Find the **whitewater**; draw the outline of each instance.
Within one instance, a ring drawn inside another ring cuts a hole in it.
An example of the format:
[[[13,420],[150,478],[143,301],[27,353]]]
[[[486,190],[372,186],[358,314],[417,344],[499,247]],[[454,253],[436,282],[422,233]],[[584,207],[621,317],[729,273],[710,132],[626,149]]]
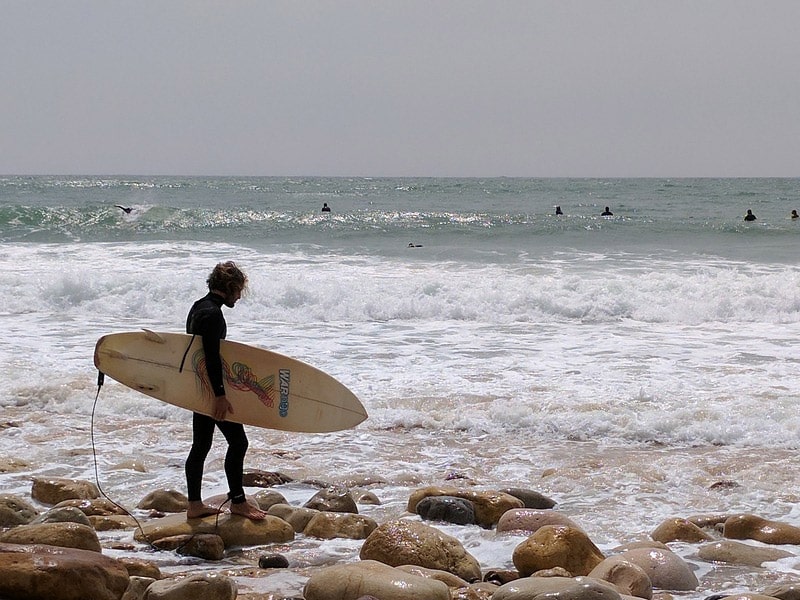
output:
[[[190,303],[203,294],[205,277],[216,262],[233,259],[250,275],[250,293],[226,314],[230,339],[268,348],[310,363],[343,381],[364,403],[370,418],[353,431],[311,436],[251,429],[247,467],[284,471],[296,479],[380,476],[383,505],[369,509],[379,518],[401,514],[409,489],[459,474],[488,490],[509,485],[534,488],[550,496],[605,549],[647,535],[662,519],[702,512],[749,512],[798,524],[795,457],[799,442],[797,337],[800,332],[799,224],[788,217],[796,199],[797,180],[620,180],[281,178],[0,177],[1,405],[11,426],[1,429],[3,453],[30,463],[25,473],[0,473],[4,492],[28,494],[31,474],[95,479],[91,451],[96,450],[105,487],[131,507],[154,487],[184,488],[182,465],[189,442],[189,414],[107,380],[96,405],[97,448],[91,448],[89,420],[98,386],[91,355],[97,338],[107,333],[143,328],[181,332]],[[358,542],[311,542],[288,550],[298,567],[281,581],[289,592],[303,581],[303,568],[356,557]],[[477,530],[466,533],[469,549],[485,568],[506,566],[516,541]],[[707,590],[753,583],[746,572],[719,574],[698,562]],[[207,471],[208,491],[224,488],[219,465],[224,444],[217,442]],[[283,491],[300,502],[316,490],[296,483]],[[146,472],[113,468],[133,458],[148,466]],[[721,480],[738,482],[740,488],[710,491]],[[796,574],[790,560],[769,572]],[[753,224],[741,220],[748,207],[759,217]],[[599,216],[607,205],[615,216]]]

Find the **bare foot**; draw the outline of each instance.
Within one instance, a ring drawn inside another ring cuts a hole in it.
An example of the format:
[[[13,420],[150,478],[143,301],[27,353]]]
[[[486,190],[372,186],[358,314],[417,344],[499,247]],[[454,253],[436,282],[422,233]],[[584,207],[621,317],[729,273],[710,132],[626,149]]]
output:
[[[187,519],[195,519],[218,514],[219,510],[200,501],[191,501],[187,509]]]
[[[266,512],[248,502],[242,502],[244,503],[232,504],[230,506],[230,513],[242,516],[252,520],[262,520],[266,518],[267,514]]]

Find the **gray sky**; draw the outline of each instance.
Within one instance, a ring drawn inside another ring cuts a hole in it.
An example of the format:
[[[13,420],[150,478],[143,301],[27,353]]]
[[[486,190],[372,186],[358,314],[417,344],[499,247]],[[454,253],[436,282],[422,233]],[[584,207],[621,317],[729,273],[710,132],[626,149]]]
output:
[[[800,0],[505,0],[221,1],[189,0],[0,0],[0,174],[90,174],[463,176],[800,176]]]

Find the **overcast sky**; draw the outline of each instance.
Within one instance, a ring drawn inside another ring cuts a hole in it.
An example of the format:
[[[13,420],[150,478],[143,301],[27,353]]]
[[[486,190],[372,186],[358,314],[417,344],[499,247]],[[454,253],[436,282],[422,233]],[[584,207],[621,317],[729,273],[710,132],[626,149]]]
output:
[[[796,0],[501,0],[225,1],[185,0],[0,0],[0,174],[39,174],[445,176],[800,176],[800,1]]]

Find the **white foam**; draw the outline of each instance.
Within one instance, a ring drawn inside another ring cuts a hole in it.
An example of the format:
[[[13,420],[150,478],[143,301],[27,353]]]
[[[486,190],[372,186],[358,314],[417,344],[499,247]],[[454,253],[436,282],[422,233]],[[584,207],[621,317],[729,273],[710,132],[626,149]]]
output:
[[[217,261],[235,258],[250,272],[251,293],[228,313],[230,338],[267,347],[310,362],[338,377],[362,397],[372,417],[367,427],[416,427],[482,431],[498,427],[534,431],[540,435],[577,439],[602,437],[669,443],[797,444],[797,425],[790,408],[797,400],[793,341],[800,317],[799,273],[783,267],[721,264],[653,264],[631,259],[612,268],[596,266],[595,255],[547,264],[421,264],[416,261],[369,257],[340,257],[299,251],[275,254],[230,245],[151,242],[122,244],[7,245],[7,259],[21,268],[0,273],[5,328],[13,343],[0,350],[6,369],[0,403],[80,406],[94,383],[91,359],[94,343],[103,333],[144,327],[181,332],[189,303],[204,293],[206,271]],[[136,411],[137,404],[121,393],[118,409]]]

